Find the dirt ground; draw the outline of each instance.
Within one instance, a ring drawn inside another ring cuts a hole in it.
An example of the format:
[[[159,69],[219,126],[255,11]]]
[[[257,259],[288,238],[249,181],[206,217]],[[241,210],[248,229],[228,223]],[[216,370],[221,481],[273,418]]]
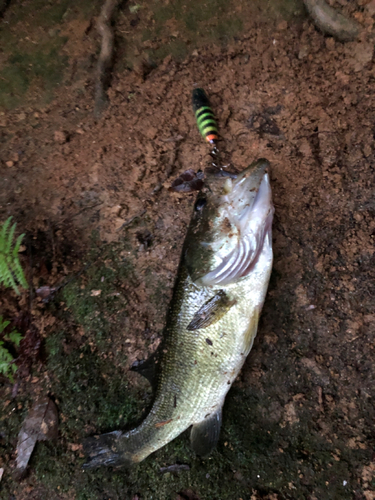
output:
[[[0,290],[0,312],[25,335],[17,361],[19,368],[15,383],[0,379],[0,468],[4,468],[0,489],[3,500],[137,500],[375,499],[375,370],[373,360],[375,344],[375,186],[374,1],[330,2],[362,24],[360,40],[343,44],[319,32],[306,17],[301,1],[239,2],[148,1],[122,5],[115,24],[117,49],[108,107],[100,120],[93,117],[93,82],[99,43],[94,24],[101,2],[45,2],[32,0],[11,2],[1,17],[0,82],[0,222],[11,215],[26,235],[21,260],[34,290],[42,286],[59,288],[44,301],[34,291],[17,296],[8,290]],[[226,400],[222,433],[217,450],[207,459],[199,459],[191,452],[187,432],[130,471],[97,470],[83,473],[82,439],[94,433],[133,427],[147,409],[152,397],[148,383],[128,369],[136,359],[145,359],[159,344],[195,194],[177,194],[168,189],[175,178],[187,169],[204,169],[210,162],[209,149],[199,135],[191,108],[191,92],[196,84],[206,89],[217,115],[225,158],[239,170],[261,156],[270,160],[275,215],[273,229],[274,267],[255,345]],[[37,444],[24,480],[12,480],[18,432],[28,410],[39,395],[50,395],[59,411],[59,440]],[[189,470],[161,474],[160,467],[187,463]]]

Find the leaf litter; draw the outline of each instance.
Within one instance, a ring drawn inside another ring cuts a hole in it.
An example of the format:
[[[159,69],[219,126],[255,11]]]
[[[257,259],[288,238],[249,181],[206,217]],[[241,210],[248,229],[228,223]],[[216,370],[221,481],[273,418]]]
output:
[[[55,404],[49,397],[45,397],[35,402],[24,421],[18,436],[17,449],[16,468],[13,475],[19,480],[23,478],[25,474],[29,460],[31,456],[37,441],[44,441],[57,439],[58,433],[58,412]]]

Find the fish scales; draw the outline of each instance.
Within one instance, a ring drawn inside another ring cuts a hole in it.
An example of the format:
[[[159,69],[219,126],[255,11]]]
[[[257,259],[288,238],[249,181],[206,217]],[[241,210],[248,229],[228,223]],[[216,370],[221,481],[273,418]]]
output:
[[[131,465],[139,462],[193,425],[191,437],[193,447],[199,454],[208,451],[217,443],[221,421],[221,410],[226,395],[242,366],[252,346],[272,267],[272,251],[271,230],[273,210],[268,173],[268,162],[260,160],[241,173],[235,181],[214,176],[208,183],[209,189],[199,195],[185,242],[171,305],[168,314],[160,358],[161,368],[152,409],[140,426],[128,432],[117,431],[87,440],[85,448],[91,460],[86,466],[107,465]]]

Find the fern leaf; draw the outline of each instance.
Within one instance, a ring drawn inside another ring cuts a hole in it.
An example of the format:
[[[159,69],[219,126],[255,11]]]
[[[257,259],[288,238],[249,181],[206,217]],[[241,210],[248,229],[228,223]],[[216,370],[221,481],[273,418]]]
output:
[[[12,375],[12,371],[14,374],[17,369],[17,367],[13,362],[12,364],[13,359],[12,355],[9,353],[7,349],[2,346],[3,342],[0,342],[0,374],[2,374],[9,378],[9,379],[13,384],[14,380],[14,379]]]
[[[1,258],[1,254],[0,257],[0,282],[3,282],[6,287],[9,286],[9,279],[8,274],[9,276],[9,270],[7,262],[5,258]]]
[[[12,354],[4,346],[4,342],[0,340],[0,374],[6,376],[13,384],[14,380],[13,376],[18,368],[14,361]],[[13,330],[10,334],[5,336],[6,340],[11,342],[18,347],[23,337],[20,333],[15,330]],[[0,316],[0,332],[1,334],[4,330],[10,323],[9,321],[4,321],[2,316]]]
[[[1,345],[0,350],[0,364],[1,362],[6,363],[10,363],[13,359],[12,355],[9,352],[6,348]],[[3,342],[0,343],[3,344]]]
[[[20,293],[16,283],[13,277],[11,270],[12,270],[10,266],[9,265],[7,272],[7,282],[8,282],[7,286],[9,287],[10,286],[14,289],[18,296]]]
[[[8,235],[6,238],[5,254],[8,255],[9,255],[11,251],[11,247],[16,227],[16,223],[14,223],[11,227]]]
[[[9,217],[1,227],[0,225],[0,284],[3,283],[5,287],[12,287],[18,295],[20,293],[16,281],[25,288],[28,288],[28,286],[23,270],[19,261],[19,257],[18,253],[24,234],[20,235],[12,248],[13,241],[16,227],[16,222],[10,227],[12,217]]]
[[[19,283],[21,284],[23,288],[27,289],[28,288],[28,284],[24,275],[23,270],[20,264],[18,256],[14,259],[13,265],[13,269]]]
[[[24,233],[19,236],[18,237],[16,241],[15,246],[13,250],[13,255],[14,257],[18,255],[19,249],[22,241],[25,235]]]
[[[14,343],[18,348],[23,337],[18,331],[14,330],[7,336],[7,339],[13,343]]]
[[[4,321],[2,316],[0,316],[0,333],[2,333],[10,323],[10,321]]]
[[[6,239],[6,235],[8,230],[9,225],[11,221],[12,217],[9,217],[5,222],[2,227],[0,233],[0,252],[4,252],[5,250]]]
[[[1,257],[1,253],[0,256],[0,283],[2,283],[4,281],[6,272],[7,266],[5,259]]]

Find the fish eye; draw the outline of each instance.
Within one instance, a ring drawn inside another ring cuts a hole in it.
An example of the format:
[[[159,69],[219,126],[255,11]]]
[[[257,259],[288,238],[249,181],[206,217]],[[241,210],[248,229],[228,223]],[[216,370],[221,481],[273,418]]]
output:
[[[201,211],[205,205],[207,200],[205,199],[207,198],[199,198],[196,202],[194,208],[195,211]]]

